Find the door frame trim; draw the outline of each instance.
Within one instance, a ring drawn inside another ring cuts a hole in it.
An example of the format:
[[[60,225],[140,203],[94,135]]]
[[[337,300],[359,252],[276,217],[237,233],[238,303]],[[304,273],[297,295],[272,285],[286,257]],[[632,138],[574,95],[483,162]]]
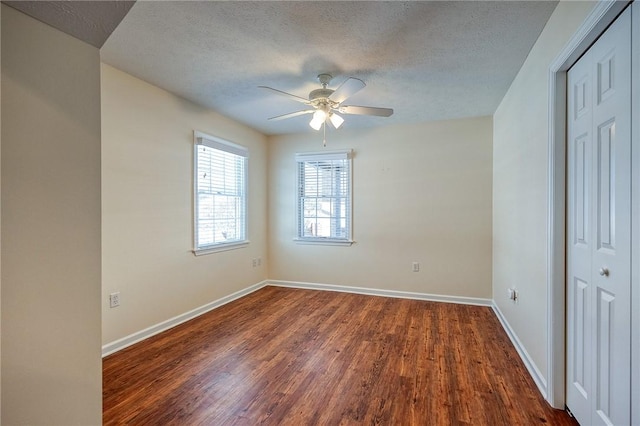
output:
[[[565,242],[566,230],[566,115],[567,71],[628,5],[630,1],[601,0],[595,6],[549,67],[549,102],[548,171],[547,266],[547,378],[546,400],[555,408],[564,409],[565,404],[566,312],[565,284],[566,278],[566,246]]]
[[[631,170],[632,175],[631,190],[631,216],[632,220],[631,245],[631,334],[631,401],[638,401],[640,396],[640,363],[636,361],[640,358],[640,262],[637,258],[637,253],[640,253],[640,230],[638,226],[634,226],[633,218],[640,218],[640,186],[633,182],[640,182],[640,149],[633,149],[640,146],[640,128],[633,126],[634,120],[640,110],[640,43],[634,43],[634,40],[640,40],[640,8],[632,6],[631,29],[632,34],[631,49],[631,65],[632,69],[631,76],[631,121],[632,125],[631,132],[631,159],[632,163]],[[640,407],[631,404],[631,424],[640,424]]]

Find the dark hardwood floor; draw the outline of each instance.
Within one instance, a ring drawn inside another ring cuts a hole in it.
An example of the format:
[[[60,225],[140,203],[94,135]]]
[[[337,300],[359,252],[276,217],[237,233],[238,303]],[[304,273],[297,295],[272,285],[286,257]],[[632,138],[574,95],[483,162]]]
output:
[[[243,298],[105,358],[103,362],[103,422],[107,425],[282,425],[380,424],[385,425],[576,425],[575,421],[562,411],[554,410],[544,402],[491,308],[319,291],[266,287]]]

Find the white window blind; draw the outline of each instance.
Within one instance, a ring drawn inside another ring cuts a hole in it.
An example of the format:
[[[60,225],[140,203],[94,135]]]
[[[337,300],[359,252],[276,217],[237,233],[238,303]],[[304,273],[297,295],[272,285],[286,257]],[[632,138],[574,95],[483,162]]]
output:
[[[313,242],[336,242],[351,243],[351,157],[350,152],[340,152],[297,154],[296,159],[298,167],[298,240]]]
[[[248,150],[244,147],[210,136],[195,131],[195,205],[194,244],[196,254],[236,245],[246,243],[246,195]]]

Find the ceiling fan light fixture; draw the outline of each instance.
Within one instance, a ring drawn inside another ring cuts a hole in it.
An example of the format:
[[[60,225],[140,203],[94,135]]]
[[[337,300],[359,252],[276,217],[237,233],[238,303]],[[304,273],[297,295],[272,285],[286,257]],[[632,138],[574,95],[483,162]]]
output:
[[[322,110],[317,110],[313,115],[313,117],[309,124],[314,130],[319,130],[324,122],[325,122],[327,116],[325,112]]]
[[[342,117],[335,113],[331,113],[329,117],[331,122],[336,129],[337,129],[344,123],[344,119]]]

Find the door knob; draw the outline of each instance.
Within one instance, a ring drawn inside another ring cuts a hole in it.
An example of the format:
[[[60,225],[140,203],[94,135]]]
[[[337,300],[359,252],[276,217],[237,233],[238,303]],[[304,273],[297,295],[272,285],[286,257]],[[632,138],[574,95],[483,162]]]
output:
[[[602,276],[609,276],[609,270],[607,268],[603,267],[599,269],[599,274]]]

